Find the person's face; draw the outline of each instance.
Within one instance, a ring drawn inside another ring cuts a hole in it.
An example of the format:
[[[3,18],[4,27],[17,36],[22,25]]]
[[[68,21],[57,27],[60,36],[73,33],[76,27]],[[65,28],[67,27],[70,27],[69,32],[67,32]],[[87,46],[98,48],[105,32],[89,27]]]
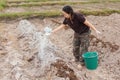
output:
[[[70,14],[65,13],[67,12],[62,11],[63,16],[66,18],[70,18]]]

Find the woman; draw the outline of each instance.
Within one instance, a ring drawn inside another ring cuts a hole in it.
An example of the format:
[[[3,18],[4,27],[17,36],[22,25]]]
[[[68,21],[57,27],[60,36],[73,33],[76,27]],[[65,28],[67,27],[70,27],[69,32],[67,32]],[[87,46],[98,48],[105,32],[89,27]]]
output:
[[[85,18],[82,14],[78,13],[75,13],[72,8],[71,6],[64,6],[62,10],[62,15],[63,13],[65,20],[64,18],[63,24],[58,27],[51,32],[54,33],[61,29],[65,28],[67,24],[69,27],[70,25],[71,30],[72,28],[74,32],[73,47],[73,54],[75,58],[76,63],[77,62],[81,62],[79,63],[84,64],[84,59],[83,61],[82,55],[83,53],[88,52],[89,42],[90,28],[94,30],[96,33],[101,33]]]

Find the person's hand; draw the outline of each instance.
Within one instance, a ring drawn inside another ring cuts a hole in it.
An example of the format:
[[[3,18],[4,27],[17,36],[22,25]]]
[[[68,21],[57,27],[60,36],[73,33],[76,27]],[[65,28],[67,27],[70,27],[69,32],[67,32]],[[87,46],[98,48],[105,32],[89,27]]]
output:
[[[48,27],[47,27],[43,30],[45,31],[45,35],[50,35],[52,31],[52,29]]]
[[[96,31],[97,34],[101,34],[101,32],[97,30]]]
[[[97,37],[100,33],[101,35],[101,32],[97,30],[96,31]]]

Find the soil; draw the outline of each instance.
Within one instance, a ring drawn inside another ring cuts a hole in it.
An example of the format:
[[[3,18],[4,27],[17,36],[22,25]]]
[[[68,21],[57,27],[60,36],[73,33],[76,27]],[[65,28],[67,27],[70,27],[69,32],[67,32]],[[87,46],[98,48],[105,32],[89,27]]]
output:
[[[51,80],[119,80],[120,78],[120,50],[119,46],[120,44],[120,36],[119,38],[120,32],[119,26],[120,24],[120,14],[114,14],[108,16],[94,16],[90,15],[85,17],[103,34],[96,35],[94,31],[92,31],[92,33],[90,37],[91,39],[89,50],[90,51],[97,51],[99,55],[99,66],[96,70],[92,71],[91,70],[87,70],[86,67],[78,67],[79,64],[72,61],[74,57],[73,58],[72,49],[73,32],[71,29],[58,31],[58,32],[49,36],[49,41],[52,43],[49,45],[47,45],[48,50],[50,50],[50,55],[52,52],[55,56],[60,58],[55,61],[56,62],[49,62],[52,64],[45,66],[44,73],[42,73],[42,69],[41,66],[42,64],[39,57],[38,58],[39,51],[35,48],[30,48],[30,42],[29,44],[31,37],[27,35],[23,36],[18,27],[20,21],[11,21],[1,22],[0,25],[0,72],[1,70],[0,76],[0,80]],[[40,19],[36,18],[27,20],[38,30],[35,32],[43,32],[43,30],[46,26],[50,26],[53,30],[54,29],[60,25],[51,21],[51,19],[54,19],[60,22],[64,21],[63,20],[63,17],[59,17],[57,18],[45,18],[44,20]],[[45,26],[44,21],[45,20],[46,20],[46,24]],[[47,58],[46,61],[48,60]]]

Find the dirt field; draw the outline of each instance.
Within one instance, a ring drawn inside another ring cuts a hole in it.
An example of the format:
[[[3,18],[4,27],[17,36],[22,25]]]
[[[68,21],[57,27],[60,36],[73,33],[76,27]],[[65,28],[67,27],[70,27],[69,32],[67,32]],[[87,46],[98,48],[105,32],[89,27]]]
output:
[[[120,13],[120,4],[119,6],[120,2],[119,0],[74,0],[74,4],[73,4],[69,2],[73,2],[73,0],[57,0],[55,5],[54,2],[52,2],[56,0],[43,0],[37,1],[31,0],[7,0],[7,4],[3,2],[5,1],[3,0],[0,6],[0,19],[0,72],[1,70],[0,76],[0,80],[120,80]],[[98,52],[99,60],[99,65],[97,69],[92,71],[93,70],[89,70],[84,66],[85,67],[77,66],[80,64],[78,63],[73,62],[74,56],[73,58],[72,47],[73,36],[74,32],[70,29],[58,31],[58,32],[47,37],[44,33],[44,28],[48,26],[53,29],[54,29],[60,25],[56,23],[51,20],[59,21],[61,24],[64,18],[63,17],[59,17],[47,18],[47,16],[42,18],[32,18],[28,19],[28,17],[31,17],[37,15],[33,12],[45,12],[50,15],[48,11],[53,11],[54,16],[55,15],[57,11],[61,11],[61,10],[64,5],[64,3],[61,4],[62,1],[67,1],[66,5],[71,5],[75,11],[77,11],[81,10],[86,11],[88,16],[85,17],[102,33],[97,36],[93,30],[90,37],[90,44],[89,51],[94,51]],[[108,16],[93,16],[98,11],[98,12],[101,11],[105,12],[100,14],[112,14]],[[27,16],[27,20],[23,20],[21,14]],[[92,11],[94,11],[93,15],[90,15]],[[13,18],[7,19],[12,16]],[[9,1],[15,1],[13,2],[8,2]],[[45,1],[48,3],[46,5]],[[77,2],[81,2],[79,3],[77,5]],[[30,16],[30,13],[34,13],[32,14]]]
[[[30,26],[24,26],[28,28],[22,30],[26,30],[26,35],[20,35],[23,34],[19,28],[23,26],[18,26],[18,25],[20,21],[8,21],[0,23],[0,72],[1,70],[0,76],[0,80],[119,80],[120,78],[120,50],[119,46],[120,44],[120,36],[119,38],[120,32],[119,26],[120,24],[120,14],[113,14],[109,16],[87,16],[87,18],[102,34],[98,36],[97,37],[93,30],[92,33],[91,40],[91,44],[89,50],[90,51],[97,51],[99,54],[99,67],[94,71],[90,71],[85,68],[86,67],[79,68],[77,67],[77,63],[72,62],[73,57],[72,52],[72,46],[73,32],[71,29],[65,30],[63,30],[49,36],[49,41],[52,43],[49,43],[48,47],[48,51],[51,53],[49,54],[53,53],[55,57],[59,57],[61,59],[55,60],[57,61],[51,64],[53,65],[46,65],[45,68],[42,68],[43,64],[40,60],[38,56],[39,52],[35,47],[31,48],[30,45],[31,37],[29,37],[33,34],[27,33],[29,29]],[[38,32],[42,32],[44,28],[47,25],[43,25],[44,21],[40,19],[31,19],[27,21],[30,21],[38,31],[33,30],[33,31]],[[51,21],[51,19],[54,19],[59,21],[62,22],[63,18],[59,17],[60,18],[46,18],[44,19],[48,22],[45,24],[52,24],[49,26],[53,29],[59,26],[59,25]],[[49,58],[43,59],[47,61],[52,60],[53,56],[51,59],[48,55]],[[44,70],[44,72],[41,71]]]

